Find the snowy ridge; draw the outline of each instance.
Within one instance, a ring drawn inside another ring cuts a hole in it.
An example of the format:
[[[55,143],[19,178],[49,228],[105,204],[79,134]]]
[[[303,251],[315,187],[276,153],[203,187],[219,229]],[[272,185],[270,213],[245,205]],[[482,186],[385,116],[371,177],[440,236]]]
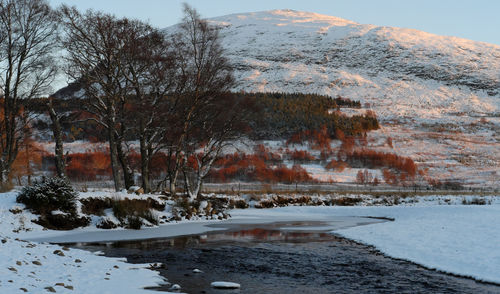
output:
[[[360,24],[332,16],[289,10],[275,10],[259,12],[235,14],[213,18],[208,21],[220,26],[228,58],[234,63],[237,69],[235,75],[239,83],[237,90],[251,91],[308,92],[343,96],[371,103],[384,119],[403,116],[437,118],[443,115],[457,112],[491,114],[500,112],[500,100],[498,91],[500,83],[500,46],[453,37],[440,36],[416,30]],[[166,33],[176,31],[174,26],[165,29]]]

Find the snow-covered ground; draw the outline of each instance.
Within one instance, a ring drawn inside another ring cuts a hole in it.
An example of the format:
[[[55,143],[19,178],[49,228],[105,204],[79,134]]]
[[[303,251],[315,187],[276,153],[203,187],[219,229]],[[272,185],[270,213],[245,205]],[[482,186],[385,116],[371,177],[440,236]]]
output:
[[[123,259],[102,257],[90,252],[76,249],[64,250],[59,246],[20,241],[14,239],[10,237],[2,237],[0,248],[0,293],[16,293],[23,292],[36,293],[49,292],[53,289],[59,293],[152,293],[143,288],[155,286],[165,281],[157,272],[143,268],[148,265],[134,265],[125,263]]]
[[[247,209],[230,211],[232,218],[221,222],[201,220],[168,224],[141,230],[99,230],[95,226],[69,231],[48,231],[31,222],[36,216],[26,211],[16,212],[23,206],[15,203],[16,192],[0,193],[0,293],[11,293],[23,288],[30,292],[44,292],[51,287],[59,293],[131,293],[149,292],[144,287],[167,283],[156,271],[145,268],[149,265],[133,265],[125,263],[123,259],[103,257],[86,251],[65,248],[40,242],[77,242],[143,239],[195,234],[224,229],[226,225],[303,221],[321,221],[324,225],[302,229],[328,231],[374,246],[389,256],[409,260],[427,267],[500,284],[500,232],[497,227],[500,222],[500,196],[426,196],[402,199],[399,206],[374,206],[379,199],[364,199],[357,207],[313,207],[297,206],[272,209]],[[488,205],[460,205],[477,198],[484,199]],[[82,193],[81,198],[94,197],[100,192]],[[380,217],[395,219],[391,221],[362,217]]]
[[[30,234],[37,235],[51,234],[40,226],[30,222],[37,217],[26,211],[15,213],[16,209],[23,206],[15,203],[16,192],[0,193],[0,293],[19,293],[23,291],[31,293],[43,293],[54,290],[58,293],[153,293],[143,288],[167,283],[156,271],[147,269],[148,265],[134,265],[126,263],[124,259],[103,257],[93,253],[81,250],[64,248],[60,246],[25,241]]]

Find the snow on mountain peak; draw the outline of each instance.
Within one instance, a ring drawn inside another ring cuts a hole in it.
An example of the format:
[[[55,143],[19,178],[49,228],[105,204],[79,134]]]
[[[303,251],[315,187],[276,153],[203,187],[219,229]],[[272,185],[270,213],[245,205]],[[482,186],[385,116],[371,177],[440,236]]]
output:
[[[356,24],[355,22],[332,16],[324,15],[316,13],[298,11],[287,9],[275,10],[256,12],[235,14],[209,19],[210,22],[224,26],[231,24],[236,26],[246,24],[271,26],[281,27],[292,26],[303,29],[308,28],[316,29],[320,32],[334,26],[343,26]]]
[[[236,67],[235,76],[240,82],[236,90],[248,91],[305,92],[344,96],[374,105],[382,118],[408,117],[428,119],[441,118],[446,114],[464,113],[489,114],[497,115],[500,111],[500,46],[453,37],[435,35],[417,30],[361,24],[333,16],[290,10],[273,10],[267,11],[233,14],[208,19],[213,25],[220,25],[227,56]],[[175,30],[174,26],[164,31]]]

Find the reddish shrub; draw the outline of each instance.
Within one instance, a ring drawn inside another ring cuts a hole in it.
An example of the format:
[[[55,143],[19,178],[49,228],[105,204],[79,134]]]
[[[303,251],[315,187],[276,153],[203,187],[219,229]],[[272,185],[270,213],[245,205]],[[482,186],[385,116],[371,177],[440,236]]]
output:
[[[355,145],[355,141],[354,137],[343,137],[339,152],[352,152],[353,149]]]
[[[390,137],[389,136],[386,140],[387,145],[392,148],[393,148],[393,139]]]
[[[333,159],[324,167],[329,170],[334,170],[338,172],[342,172],[344,170],[349,166],[346,162],[340,161],[335,160]]]
[[[274,168],[257,169],[255,175],[255,180],[263,182],[275,182],[288,183],[309,182],[313,182],[312,177],[308,174],[306,170],[299,165],[294,165],[291,169],[284,166],[281,166]]]
[[[417,172],[417,168],[414,162],[411,158],[399,156],[395,154],[391,153],[378,152],[374,150],[364,149],[357,150],[350,152],[346,152],[342,154],[345,159],[349,163],[354,166],[359,166],[373,168],[388,168],[400,171],[401,173],[405,173],[404,180],[412,179],[416,176]]]
[[[345,139],[345,135],[343,131],[339,129],[336,129],[335,132],[335,138],[342,141]]]
[[[295,161],[302,161],[300,162],[309,161],[313,161],[317,159],[312,155],[312,154],[305,150],[297,150],[291,151],[287,149],[285,152],[285,154],[289,156],[290,158],[291,159]]]
[[[42,166],[43,158],[49,156],[42,146],[30,139],[25,139],[25,141],[20,145],[17,156],[12,164],[11,168],[11,172],[9,175],[10,178],[17,178],[20,185],[20,178],[24,176],[31,177],[34,173],[35,170],[39,170]]]
[[[271,152],[270,150],[263,145],[261,144],[259,144],[255,146],[254,151],[255,155],[261,158],[262,160],[267,161],[275,161],[273,162],[281,161],[281,155],[276,153]]]
[[[66,157],[67,163],[66,171],[69,178],[74,180],[78,180],[89,181],[96,180],[98,176],[111,176],[111,164],[109,154],[107,151],[95,151],[93,152],[79,153],[75,153],[71,154]]]
[[[385,182],[390,185],[397,185],[398,181],[397,176],[392,172],[388,169],[383,169],[383,177]]]
[[[313,149],[322,150],[331,150],[330,143],[331,145],[331,140],[329,132],[326,126],[322,126],[319,130],[313,130],[315,131],[308,130],[294,134],[288,139],[286,143],[287,145],[292,144],[301,144],[305,142],[309,143]]]
[[[259,154],[253,154],[249,155],[236,153],[227,155],[217,160],[215,164],[215,168],[209,173],[209,178],[214,181],[225,182],[234,179],[253,181],[259,181],[267,183],[273,183],[280,182],[285,183],[308,182],[312,182],[313,180],[307,172],[307,171],[298,165],[294,165],[291,169],[279,164],[275,167],[269,166],[265,161],[273,158],[268,151],[259,147]]]
[[[364,185],[372,183],[373,176],[369,171],[365,169],[366,170],[359,170],[357,174],[356,181],[359,184],[364,184]]]
[[[167,154],[166,154],[162,152],[157,152],[157,153],[153,155],[150,166],[150,170],[151,176],[156,177],[157,177],[161,175],[165,172],[166,168],[169,164],[169,160],[172,165],[175,161],[175,159],[173,155],[171,159]]]

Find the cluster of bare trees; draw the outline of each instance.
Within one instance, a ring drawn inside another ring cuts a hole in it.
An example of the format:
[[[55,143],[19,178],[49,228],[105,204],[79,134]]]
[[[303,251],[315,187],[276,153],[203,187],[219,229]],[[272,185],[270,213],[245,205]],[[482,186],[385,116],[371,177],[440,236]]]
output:
[[[141,184],[146,193],[152,190],[149,168],[155,154],[160,151],[169,155],[164,183],[169,183],[170,192],[175,193],[178,180],[181,174],[188,196],[195,197],[200,191],[203,179],[208,173],[214,161],[228,143],[241,135],[245,118],[246,102],[228,94],[234,83],[231,66],[225,56],[217,28],[209,25],[189,5],[184,8],[185,16],[176,34],[168,36],[147,24],[137,20],[121,19],[100,12],[88,11],[82,14],[74,8],[63,6],[59,11],[59,18],[63,28],[63,44],[67,54],[68,75],[80,84],[84,92],[84,109],[106,132],[110,152],[114,183],[117,190],[134,185],[134,174],[128,156],[130,149],[128,142],[139,141]]]
[[[54,13],[46,2],[42,0],[0,0],[0,134],[0,184],[4,184],[9,178],[12,166],[19,152],[21,146],[29,131],[27,127],[31,118],[27,109],[30,99],[39,97],[47,92],[56,72],[53,59],[57,43],[57,24]]]
[[[184,18],[174,35],[167,35],[146,23],[90,10],[82,13],[73,7],[63,6],[53,12],[45,0],[0,0],[0,39],[2,43],[0,51],[2,104],[4,110],[0,115],[2,126],[0,169],[3,180],[15,155],[23,133],[12,126],[23,127],[23,114],[17,100],[40,96],[55,74],[50,59],[56,50],[56,43],[62,48],[65,74],[79,86],[82,102],[79,111],[105,131],[111,160],[112,174],[116,191],[134,185],[137,172],[132,169],[129,154],[133,150],[138,149],[140,154],[140,184],[146,192],[166,186],[175,194],[178,179],[182,177],[188,196],[195,197],[200,192],[203,179],[208,173],[213,163],[228,143],[242,135],[245,129],[245,121],[251,108],[248,101],[231,95],[229,91],[234,85],[231,66],[224,56],[218,29],[200,18],[194,9],[186,5],[184,9]],[[52,97],[48,105],[56,147],[56,168],[59,176],[65,177],[60,115]],[[150,175],[151,162],[158,151],[168,154],[165,179],[158,185],[153,186]],[[131,142],[138,142],[138,146],[132,146]]]

